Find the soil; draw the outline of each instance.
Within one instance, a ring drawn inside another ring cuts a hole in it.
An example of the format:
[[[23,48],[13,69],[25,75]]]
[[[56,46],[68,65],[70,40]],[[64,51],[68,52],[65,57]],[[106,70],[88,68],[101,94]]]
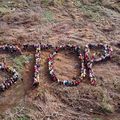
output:
[[[8,65],[16,67],[21,75],[22,79],[20,80],[8,90],[0,94],[0,120],[120,120],[120,2],[117,0],[106,0],[108,1],[100,0],[101,1],[95,0],[53,0],[23,0],[19,1],[15,0],[0,0],[0,44],[16,44],[21,47],[25,43],[36,43],[51,44],[55,46],[63,44],[70,44],[79,45],[83,48],[87,43],[106,43],[112,46],[113,52],[111,60],[107,62],[92,66],[94,71],[97,79],[97,86],[91,86],[89,81],[87,78],[83,80],[79,86],[75,87],[66,87],[58,84],[50,79],[48,72],[47,60],[49,53],[53,50],[42,51],[41,56],[42,58],[40,62],[41,66],[40,77],[40,84],[38,88],[34,89],[32,87],[33,77],[34,57],[34,53],[27,52],[23,52],[23,55],[14,57],[10,55],[6,54],[0,54],[1,60],[5,58]],[[56,55],[54,65],[56,74],[58,78],[62,80],[66,79],[70,80],[80,75],[79,66],[79,62],[77,56],[72,54],[67,51],[63,52],[63,51]],[[3,81],[7,74],[1,72],[0,79],[0,84],[2,80]]]

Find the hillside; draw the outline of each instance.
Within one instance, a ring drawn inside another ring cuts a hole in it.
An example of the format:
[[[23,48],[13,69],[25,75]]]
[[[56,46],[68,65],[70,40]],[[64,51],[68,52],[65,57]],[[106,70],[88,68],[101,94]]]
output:
[[[57,83],[52,81],[48,73],[47,59],[51,51],[51,50],[42,51],[40,64],[41,64],[40,78],[39,81],[40,83],[38,88],[32,89],[33,76],[34,56],[34,52],[24,52],[23,55],[15,57],[9,54],[0,53],[0,62],[2,62],[4,58],[9,66],[13,66],[17,69],[21,76],[22,80],[19,81],[8,90],[0,94],[0,120],[120,120],[120,1],[118,0],[0,0],[0,45],[9,44],[14,44],[20,47],[24,44],[28,43],[31,44],[41,43],[44,44],[50,44],[54,46],[65,44],[69,44],[78,45],[82,48],[89,43],[102,43],[110,45],[113,49],[112,57],[111,60],[94,66],[93,69],[95,73],[97,81],[97,86],[91,86],[87,78],[83,80],[79,86],[73,87],[67,87],[62,85],[58,85]],[[65,52],[60,52],[55,58],[55,64],[54,64],[57,76],[60,80],[67,79],[71,79],[78,75],[79,75],[79,62],[77,58],[69,52],[67,51]],[[2,79],[8,77],[7,75],[0,71],[1,72],[0,79],[0,83]]]

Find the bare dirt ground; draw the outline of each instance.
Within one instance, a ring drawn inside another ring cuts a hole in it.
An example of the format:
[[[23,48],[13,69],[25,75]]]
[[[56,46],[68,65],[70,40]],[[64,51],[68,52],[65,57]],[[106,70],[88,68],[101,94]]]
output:
[[[41,42],[46,44],[59,45],[65,43],[76,44],[82,47],[88,43],[106,43],[112,46],[114,51],[112,57],[111,61],[97,65],[93,66],[97,79],[97,86],[95,87],[91,86],[87,78],[82,82],[80,86],[74,87],[65,87],[51,81],[50,77],[47,70],[47,58],[51,50],[42,52],[41,68],[40,77],[40,84],[38,88],[33,90],[32,88],[32,80],[34,60],[34,53],[24,53],[23,55],[14,57],[10,55],[6,54],[0,54],[0,62],[5,57],[8,64],[17,68],[23,79],[19,81],[7,91],[1,94],[0,95],[0,120],[120,120],[120,1],[118,0],[49,0],[0,0],[0,44],[5,44],[7,43],[21,45],[25,43],[36,43]],[[56,73],[59,79],[71,79],[77,75],[79,75],[79,63],[77,58],[74,54],[74,56],[67,52],[60,52],[55,58],[55,67]],[[1,72],[0,83],[6,75]]]

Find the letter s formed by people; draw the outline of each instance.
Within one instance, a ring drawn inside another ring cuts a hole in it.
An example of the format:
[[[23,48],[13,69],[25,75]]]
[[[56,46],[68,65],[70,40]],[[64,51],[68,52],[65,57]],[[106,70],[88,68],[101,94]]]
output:
[[[14,84],[15,84],[18,79],[19,81],[19,75],[15,68],[13,68],[9,66],[7,66],[6,61],[3,60],[2,64],[1,62],[0,65],[0,70],[3,72],[8,72],[6,73],[10,74],[11,77],[10,77],[5,80],[4,79],[0,85],[0,92],[3,92],[9,88]],[[7,45],[9,44],[5,45],[1,45],[0,48],[0,52],[3,53],[8,53],[15,56],[17,55],[21,55],[22,54],[21,50],[18,46],[12,45]]]

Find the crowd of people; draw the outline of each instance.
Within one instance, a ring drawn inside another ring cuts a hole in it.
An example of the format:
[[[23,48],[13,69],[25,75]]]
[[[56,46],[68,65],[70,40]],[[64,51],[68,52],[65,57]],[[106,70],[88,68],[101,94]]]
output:
[[[8,78],[0,84],[0,92],[2,92],[8,89],[9,87],[10,89],[10,85],[11,86],[15,83],[16,83],[17,80],[19,80],[19,76],[18,73],[15,68],[12,68],[8,66],[4,63],[1,63],[0,66],[0,70],[4,72],[8,72],[11,76],[12,77]]]
[[[19,78],[18,73],[15,69],[8,66],[7,66],[5,62],[2,62],[0,65],[0,69],[1,71],[11,73],[9,74],[13,77],[8,78],[0,84],[0,91],[4,91],[14,84],[15,82],[16,84],[16,82]],[[21,49],[16,45],[13,45],[8,44],[4,45],[1,45],[0,48],[0,52],[2,53],[6,52],[4,53],[9,53],[13,55],[21,55],[22,53]]]
[[[75,45],[62,45],[60,46],[55,48],[55,50],[49,55],[48,62],[49,73],[51,77],[54,81],[56,81],[60,84],[62,84],[66,86],[76,86],[80,84],[81,80],[82,79],[70,80],[62,80],[58,79],[55,73],[54,68],[54,64],[53,66],[54,60],[54,56],[55,58],[56,54],[62,50],[69,50],[76,54],[80,60],[81,66],[81,77],[80,75],[81,79],[84,75],[84,60],[82,54],[80,54],[81,51],[79,46]]]
[[[96,78],[94,73],[92,69],[93,64],[94,64],[106,61],[110,59],[112,51],[113,51],[111,47],[106,44],[101,44],[103,43],[99,44],[89,44],[85,46],[85,54],[84,52],[85,56],[84,54],[85,58],[85,63],[88,73],[89,78],[92,85],[96,85]],[[96,49],[101,49],[102,51],[101,57],[99,57],[97,58],[94,53],[91,57],[90,55],[90,51],[91,49],[98,50]]]
[[[49,55],[48,61],[49,73],[51,77],[54,81],[56,81],[61,84],[68,86],[75,86],[80,84],[84,77],[88,76],[90,81],[91,85],[96,85],[96,78],[93,71],[92,66],[93,68],[93,64],[109,60],[111,56],[112,51],[113,51],[111,47],[105,44],[90,44],[86,45],[83,51],[81,50],[79,46],[69,45],[62,45],[58,47],[56,47],[54,51]],[[54,69],[54,64],[53,66],[54,60],[54,58],[59,51],[61,51],[62,50],[71,50],[75,52],[76,54],[77,52],[78,57],[80,60],[81,67],[80,68],[81,73],[79,79],[73,80],[59,80],[56,75]],[[101,57],[97,58],[96,59],[95,54],[91,55],[90,54],[90,50],[92,49],[96,50],[98,49],[102,49],[102,53]]]
[[[48,44],[47,45],[43,44],[39,43],[41,44],[24,44],[23,46],[23,50],[27,51],[25,50],[30,51],[36,51],[35,54],[35,61],[34,70],[33,83],[33,87],[37,87],[39,84],[39,78],[40,64],[40,58],[41,60],[40,56],[41,50],[47,50],[53,48],[53,46]]]
[[[56,46],[58,47],[53,47],[52,45],[46,44],[48,45],[43,44],[39,43],[41,44],[25,44],[22,46],[22,50],[29,51],[36,51],[35,54],[35,60],[34,71],[33,82],[33,86],[35,87],[39,85],[39,81],[40,63],[40,59],[41,59],[40,55],[42,50],[54,49],[55,50],[51,53],[50,54],[48,60],[48,65],[49,73],[53,81],[57,81],[60,84],[62,84],[66,86],[75,86],[79,85],[84,78],[84,77],[88,76],[91,84],[94,85],[96,85],[96,78],[95,76],[92,68],[94,64],[105,61],[109,60],[111,56],[112,51],[113,51],[111,47],[106,44],[90,44],[86,45],[84,49],[82,49],[77,45],[69,45],[71,44]],[[79,60],[80,60],[80,76],[74,80],[62,80],[58,79],[55,73],[54,68],[54,58],[57,54],[59,52],[63,50],[68,50],[72,51],[72,53],[77,55]],[[7,89],[19,79],[18,72],[10,67],[6,66],[6,65],[4,62],[0,64],[0,70],[12,74],[12,77],[9,78],[0,84],[0,91],[4,91]],[[6,44],[8,45],[4,45],[0,46],[0,52],[5,52],[13,54],[21,55],[22,53],[21,49],[17,46],[16,45],[12,45]],[[90,51],[91,49],[96,50],[100,49],[102,51],[100,57],[96,57],[96,54],[90,55],[91,53]]]

